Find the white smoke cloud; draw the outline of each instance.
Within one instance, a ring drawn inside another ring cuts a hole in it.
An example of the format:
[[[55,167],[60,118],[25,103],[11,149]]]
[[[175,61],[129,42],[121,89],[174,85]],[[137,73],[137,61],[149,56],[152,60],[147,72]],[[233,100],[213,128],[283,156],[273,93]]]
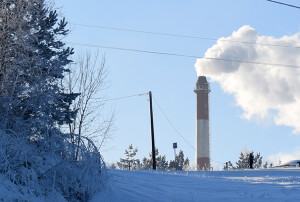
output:
[[[196,61],[195,66],[198,76],[203,75],[210,77],[211,81],[220,83],[223,90],[227,93],[234,95],[237,105],[243,109],[243,117],[247,119],[256,119],[261,120],[271,116],[276,125],[283,125],[293,127],[293,133],[300,133],[300,68],[271,66],[272,65],[261,65],[230,61],[212,60],[201,58]],[[283,46],[300,46],[299,32],[294,35],[277,38],[270,36],[259,36],[257,30],[249,26],[243,26],[238,31],[234,31],[230,37],[224,38],[220,38],[217,43],[206,51],[205,57],[235,60],[242,61],[249,61],[265,63],[293,65],[300,67],[300,48],[291,48],[274,46],[258,45],[254,45],[242,43],[229,42],[224,40],[237,41],[245,41],[253,43],[266,44],[277,44]]]

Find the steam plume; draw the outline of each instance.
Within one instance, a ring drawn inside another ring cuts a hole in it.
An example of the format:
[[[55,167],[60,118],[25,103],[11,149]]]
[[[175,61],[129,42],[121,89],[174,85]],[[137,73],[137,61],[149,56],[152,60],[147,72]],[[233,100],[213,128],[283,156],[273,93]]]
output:
[[[300,68],[282,67],[267,65],[261,65],[229,61],[212,60],[201,58],[196,61],[195,66],[198,76],[203,75],[210,77],[211,81],[220,83],[223,90],[227,93],[234,95],[237,105],[243,109],[243,117],[247,119],[263,119],[271,115],[276,125],[283,125],[293,127],[293,133],[300,133]],[[249,61],[278,64],[286,64],[300,66],[300,48],[283,47],[231,42],[225,40],[236,41],[245,41],[253,43],[266,44],[277,44],[283,46],[300,46],[299,32],[294,35],[277,38],[270,36],[259,36],[257,30],[251,27],[246,25],[235,31],[228,38],[220,38],[217,43],[206,51],[205,57],[235,60],[240,61]]]

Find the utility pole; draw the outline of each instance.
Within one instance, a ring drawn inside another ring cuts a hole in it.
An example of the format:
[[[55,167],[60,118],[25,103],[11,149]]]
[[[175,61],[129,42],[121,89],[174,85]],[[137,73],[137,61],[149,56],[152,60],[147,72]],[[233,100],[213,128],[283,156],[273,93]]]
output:
[[[152,93],[153,92],[149,91],[149,95],[150,107],[150,113],[151,127],[151,131],[152,147],[152,154],[153,166],[153,170],[156,170],[156,164],[155,149],[154,133],[153,115],[152,104]]]

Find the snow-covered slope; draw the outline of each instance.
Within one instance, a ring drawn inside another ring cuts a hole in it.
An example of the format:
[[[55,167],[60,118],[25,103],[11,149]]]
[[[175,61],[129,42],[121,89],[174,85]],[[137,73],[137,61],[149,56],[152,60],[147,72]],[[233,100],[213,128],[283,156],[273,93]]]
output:
[[[123,201],[128,201],[132,202],[137,201],[211,201],[298,201],[300,198],[300,169],[267,169],[263,170],[226,171],[204,172],[185,172],[141,171],[108,170],[110,177],[109,186],[95,197],[93,201],[110,201],[115,202]]]

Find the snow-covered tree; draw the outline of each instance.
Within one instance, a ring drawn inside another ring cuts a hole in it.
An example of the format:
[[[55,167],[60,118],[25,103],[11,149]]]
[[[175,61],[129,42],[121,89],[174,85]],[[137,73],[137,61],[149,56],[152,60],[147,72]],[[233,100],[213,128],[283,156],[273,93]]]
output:
[[[119,162],[117,162],[118,167],[121,169],[135,170],[138,169],[139,165],[139,161],[138,160],[134,158],[138,150],[138,148],[133,148],[132,144],[130,144],[128,148],[129,149],[125,149],[125,156],[126,156],[123,160],[121,157]]]
[[[73,49],[66,47],[62,40],[69,32],[66,28],[67,23],[64,18],[59,19],[57,12],[48,6],[45,0],[1,0],[0,5],[0,157],[1,161],[0,172],[16,185],[23,192],[30,192],[39,196],[50,193],[59,193],[69,201],[80,200],[86,201],[100,189],[105,167],[97,148],[89,138],[82,138],[79,144],[75,147],[71,140],[72,135],[78,141],[78,134],[65,134],[60,131],[59,125],[72,123],[77,111],[69,108],[71,104],[78,94],[71,92],[67,94],[59,84],[68,70],[67,66],[71,61],[69,57],[73,54]],[[74,158],[77,153],[78,158]]]
[[[183,170],[184,163],[185,159],[184,161],[184,155],[182,150],[181,149],[176,157],[177,167],[178,170]]]
[[[165,155],[159,155],[159,153],[158,148],[155,148],[156,168],[158,170],[167,170],[168,168],[168,162]],[[149,159],[145,157],[142,160],[142,162],[141,169],[146,170],[151,170],[153,167],[152,152],[150,152],[149,155]]]
[[[175,161],[171,160],[169,165],[169,169],[172,170],[184,170],[185,167],[189,167],[189,160],[188,158],[184,159],[184,154],[182,150],[181,149],[177,155],[176,153],[176,156]]]
[[[143,170],[151,170],[152,168],[152,160],[145,157],[142,159],[142,163],[141,168]]]
[[[12,131],[32,136],[36,139],[45,138],[45,135],[51,135],[51,130],[56,130],[58,125],[66,124],[71,122],[77,111],[71,111],[69,106],[77,95],[73,93],[64,93],[58,84],[63,77],[63,73],[67,71],[66,66],[72,61],[68,58],[74,51],[70,48],[66,47],[61,38],[68,34],[67,26],[65,19],[58,20],[57,12],[52,10],[46,6],[44,0],[18,0],[6,1],[6,0],[1,3],[0,19],[1,17],[0,29],[4,30],[0,35],[1,44],[0,49],[2,53],[0,57],[0,72],[1,81],[0,108],[4,109],[0,117],[1,127],[7,132]]]
[[[245,151],[240,153],[239,159],[236,163],[236,169],[244,169],[249,168],[249,160],[250,152]],[[258,153],[254,156],[253,163],[253,167],[256,168],[261,168],[262,166],[262,155],[261,157],[260,153]]]
[[[263,168],[268,168],[268,161],[265,161],[264,166],[263,164]]]
[[[261,168],[262,166],[262,159],[263,157],[259,154],[261,153],[257,153],[254,157],[253,163],[253,167],[256,168]]]
[[[189,161],[188,156],[184,161],[183,170],[186,171],[191,170],[190,165],[190,159]]]
[[[110,169],[117,169],[117,164],[113,162],[114,163],[109,164],[108,167]]]
[[[239,160],[236,163],[236,168],[238,169],[242,169],[249,168],[249,157],[250,153],[246,152],[241,152],[239,156]]]
[[[168,161],[166,159],[166,155],[157,155],[156,160],[157,165],[156,163],[156,165],[158,170],[167,170],[168,168]]]
[[[234,167],[231,161],[227,161],[229,162],[225,162],[225,164],[223,170],[234,170],[237,168],[235,167]]]

